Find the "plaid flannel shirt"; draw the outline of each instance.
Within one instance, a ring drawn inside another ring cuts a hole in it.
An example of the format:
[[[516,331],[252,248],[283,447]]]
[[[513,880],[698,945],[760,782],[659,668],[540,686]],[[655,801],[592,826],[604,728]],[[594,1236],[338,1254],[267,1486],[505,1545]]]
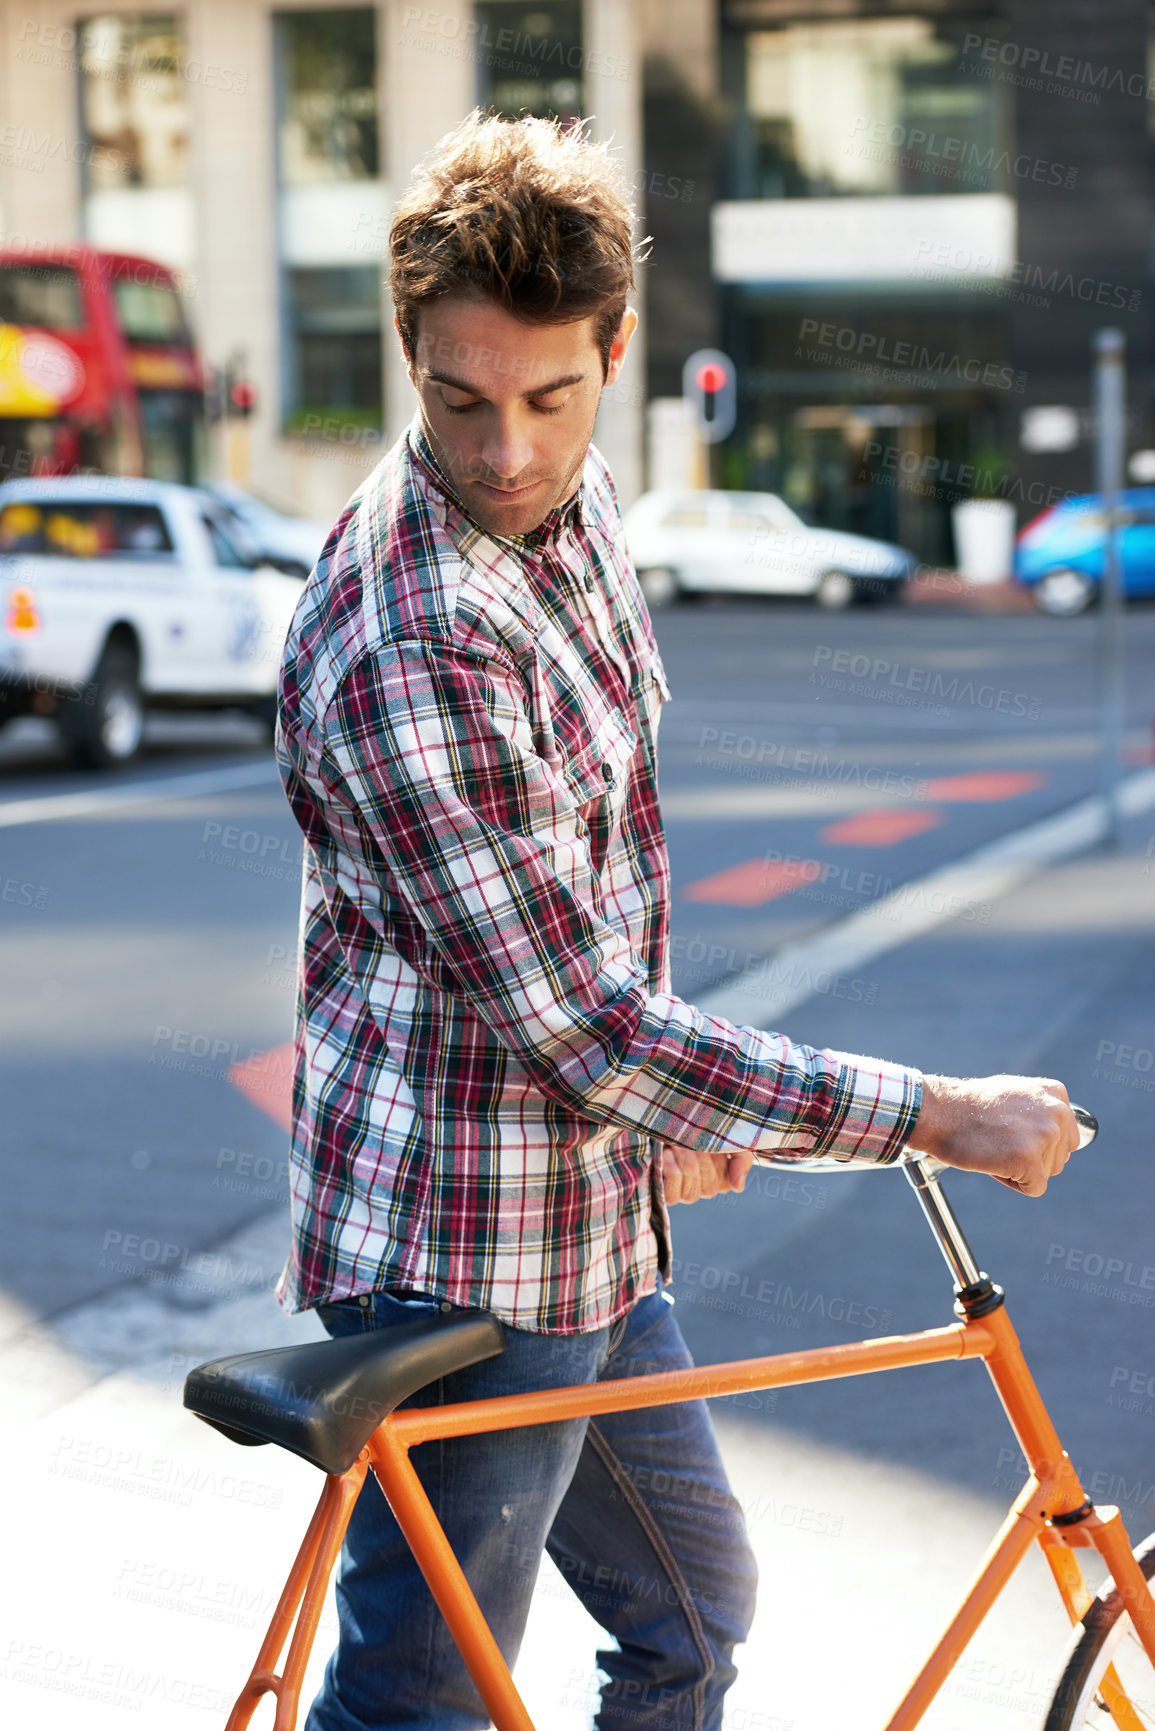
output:
[[[667,1223],[655,1155],[664,1138],[699,1150],[894,1160],[920,1109],[920,1075],[900,1066],[821,1051],[703,1014],[669,992],[669,877],[656,788],[656,729],[666,684],[605,464],[591,446],[578,492],[528,535],[498,538],[475,525],[440,474],[417,419],[351,501],[334,528],[293,619],[282,666],[278,762],[305,844],[291,1155],[293,1246],[279,1294],[290,1311],[376,1289],[428,1293],[540,1333],[594,1331],[623,1315],[666,1262]]]

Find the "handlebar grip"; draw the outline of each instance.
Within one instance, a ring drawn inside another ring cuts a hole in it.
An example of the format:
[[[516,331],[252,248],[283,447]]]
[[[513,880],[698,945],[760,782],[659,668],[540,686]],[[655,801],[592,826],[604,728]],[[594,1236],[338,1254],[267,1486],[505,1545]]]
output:
[[[1095,1116],[1087,1109],[1072,1102],[1071,1109],[1079,1126],[1080,1134],[1079,1149],[1085,1148],[1095,1139],[1099,1130],[1099,1125]]]

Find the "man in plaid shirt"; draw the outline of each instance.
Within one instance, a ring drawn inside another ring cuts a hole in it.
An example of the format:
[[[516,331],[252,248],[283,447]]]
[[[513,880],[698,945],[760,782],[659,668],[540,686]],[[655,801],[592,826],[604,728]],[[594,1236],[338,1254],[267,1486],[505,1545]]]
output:
[[[288,794],[306,841],[293,1129],[293,1248],[281,1295],[290,1310],[314,1306],[333,1335],[377,1328],[455,1307],[491,1310],[508,1324],[506,1353],[417,1397],[449,1401],[687,1366],[669,1292],[669,1204],[741,1188],[754,1156],[893,1161],[918,1125],[919,1146],[1037,1195],[1079,1140],[1060,1085],[1006,1077],[968,1084],[811,1047],[703,1015],[669,991],[669,877],[657,800],[656,731],[667,683],[622,534],[612,479],[590,441],[602,388],[617,380],[634,327],[631,213],[609,157],[575,130],[473,116],[438,148],[396,210],[391,238],[393,299],[420,413],[336,523],[292,623],[283,666],[277,751]],[[754,1566],[703,1403],[427,1445],[413,1459],[508,1660],[515,1659],[543,1546],[608,1635],[599,1726],[714,1731],[753,1610]],[[376,1484],[368,1483],[350,1527],[338,1588],[342,1635],[306,1731],[424,1726],[463,1731],[489,1722]]]

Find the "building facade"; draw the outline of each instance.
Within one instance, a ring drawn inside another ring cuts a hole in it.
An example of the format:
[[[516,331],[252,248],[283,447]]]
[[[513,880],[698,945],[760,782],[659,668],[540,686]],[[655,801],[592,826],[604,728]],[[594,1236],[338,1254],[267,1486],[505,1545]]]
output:
[[[418,159],[477,102],[507,112],[582,114],[621,154],[652,249],[638,290],[642,323],[621,381],[606,397],[596,433],[627,505],[646,484],[642,441],[648,403],[678,397],[685,357],[699,347],[723,347],[738,363],[739,424],[712,457],[719,482],[777,491],[816,521],[895,539],[935,564],[952,560],[951,506],[971,495],[1009,498],[1021,523],[1065,493],[1092,487],[1090,352],[1095,330],[1117,324],[1127,337],[1130,449],[1151,446],[1152,158],[1155,103],[1149,0],[693,0],[447,0],[433,7],[413,0],[199,0],[148,13],[81,10],[74,0],[0,0],[0,245],[17,248],[80,240],[152,256],[179,268],[204,360],[253,381],[257,409],[244,427],[216,426],[208,444],[211,469],[241,471],[272,501],[317,517],[334,513],[413,412],[384,285],[390,207]]]
[[[740,409],[736,433],[720,451],[726,484],[774,490],[821,523],[898,540],[935,564],[952,560],[951,505],[972,495],[1010,499],[1020,524],[1066,493],[1092,490],[1091,351],[1095,331],[1117,325],[1127,338],[1130,450],[1151,445],[1152,133],[1155,99],[1148,0],[1005,0],[999,5],[828,0],[702,0],[696,18],[696,65],[713,70],[708,88],[650,31],[644,86],[648,226],[665,240],[666,260],[649,282],[651,395],[676,394],[682,357],[695,346],[722,346],[737,362]],[[679,173],[688,149],[698,152],[701,199],[681,209],[654,194],[662,168]]]
[[[191,321],[206,364],[252,382],[257,406],[242,428],[226,422],[209,430],[205,466],[219,476],[230,469],[275,503],[315,517],[332,517],[410,418],[415,404],[393,332],[385,280],[390,209],[417,161],[477,103],[503,111],[593,115],[594,135],[612,140],[635,184],[641,167],[641,80],[634,0],[563,0],[535,8],[503,0],[445,0],[441,5],[203,0],[146,13],[82,8],[66,0],[5,0],[0,6],[0,246],[17,251],[76,241],[153,258],[180,270]],[[644,362],[640,349],[603,405],[596,436],[629,499],[641,489]]]

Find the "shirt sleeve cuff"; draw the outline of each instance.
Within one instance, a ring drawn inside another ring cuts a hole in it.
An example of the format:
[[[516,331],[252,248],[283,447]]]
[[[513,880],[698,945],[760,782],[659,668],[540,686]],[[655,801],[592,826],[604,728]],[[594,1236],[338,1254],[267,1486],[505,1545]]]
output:
[[[824,1054],[840,1066],[835,1085],[835,1105],[824,1127],[817,1133],[810,1155],[821,1156],[864,1163],[887,1164],[897,1160],[913,1130],[921,1109],[923,1077],[921,1071],[885,1061],[841,1052]]]

